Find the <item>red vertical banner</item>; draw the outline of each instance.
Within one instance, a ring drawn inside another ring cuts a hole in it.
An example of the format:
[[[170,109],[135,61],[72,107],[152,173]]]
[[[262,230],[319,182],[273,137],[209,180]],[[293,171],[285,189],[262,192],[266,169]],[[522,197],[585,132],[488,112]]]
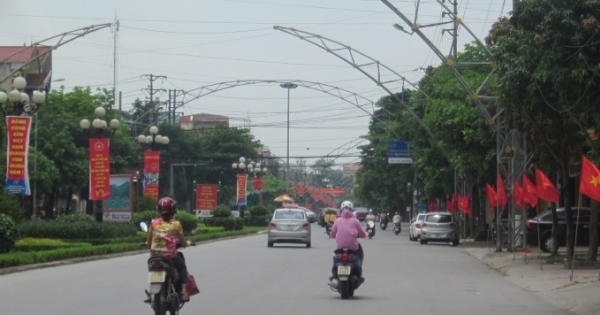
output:
[[[89,167],[89,188],[90,186],[89,197],[90,200],[107,200],[111,198],[110,181],[110,168],[109,145],[109,138],[95,138],[89,140],[89,158],[90,162]]]
[[[158,200],[159,190],[159,175],[160,155],[160,151],[144,151],[144,196]]]
[[[246,193],[247,187],[247,178],[248,178],[247,174],[237,174],[237,205],[240,206],[246,206],[247,204],[247,196],[246,198],[247,192]]]
[[[218,185],[210,184],[196,184],[196,197],[195,210],[211,210],[217,207],[217,201]]]
[[[7,166],[5,188],[5,194],[31,195],[28,173],[28,153],[31,122],[31,117],[23,116],[6,116],[7,132]]]

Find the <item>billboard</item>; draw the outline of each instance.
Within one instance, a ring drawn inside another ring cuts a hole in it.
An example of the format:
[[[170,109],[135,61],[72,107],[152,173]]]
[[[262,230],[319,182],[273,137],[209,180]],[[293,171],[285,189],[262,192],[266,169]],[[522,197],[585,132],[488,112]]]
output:
[[[103,210],[103,221],[114,222],[130,222],[134,208],[133,201],[133,186],[132,175],[126,174],[110,175],[110,199],[104,201]]]

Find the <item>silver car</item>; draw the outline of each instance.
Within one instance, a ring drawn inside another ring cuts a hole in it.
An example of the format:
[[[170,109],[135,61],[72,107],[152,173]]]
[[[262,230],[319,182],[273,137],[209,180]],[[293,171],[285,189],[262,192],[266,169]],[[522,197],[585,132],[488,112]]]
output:
[[[276,209],[269,224],[268,235],[268,247],[273,247],[273,243],[301,243],[305,244],[307,248],[311,248],[311,228],[306,216],[306,212],[304,210],[292,208]]]
[[[431,212],[426,214],[424,220],[423,218],[421,229],[420,244],[426,244],[429,242],[451,242],[453,247],[459,245],[459,238],[457,228],[457,226],[451,213],[447,212]]]
[[[425,213],[419,213],[411,222],[409,230],[409,240],[414,241],[416,241],[420,239],[421,235],[421,230],[422,222],[426,215]]]

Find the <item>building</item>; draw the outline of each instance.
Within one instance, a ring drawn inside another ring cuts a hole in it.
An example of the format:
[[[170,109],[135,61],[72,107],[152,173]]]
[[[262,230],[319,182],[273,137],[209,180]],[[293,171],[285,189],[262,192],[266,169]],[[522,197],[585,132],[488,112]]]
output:
[[[343,172],[344,176],[354,176],[357,171],[361,168],[361,164],[359,163],[355,163],[357,164],[351,164],[343,165]]]
[[[181,116],[179,121],[181,130],[197,130],[201,134],[208,129],[212,129],[219,125],[229,127],[229,117],[225,116],[203,113],[185,116]]]
[[[36,90],[41,90],[49,92],[52,73],[52,52],[49,46],[0,46],[0,77],[4,78],[10,75],[11,72],[22,67],[17,73],[13,74],[13,77],[23,76],[27,82],[25,92],[30,95]],[[7,80],[4,82],[0,83],[0,89],[7,92],[12,90],[12,80]]]

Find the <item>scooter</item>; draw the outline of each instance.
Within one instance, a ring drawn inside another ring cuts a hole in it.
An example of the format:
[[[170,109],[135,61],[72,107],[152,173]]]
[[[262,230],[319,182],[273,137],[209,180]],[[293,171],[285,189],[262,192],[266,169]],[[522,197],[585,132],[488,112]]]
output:
[[[146,292],[150,299],[148,302],[156,315],[164,315],[168,314],[177,315],[187,301],[180,300],[181,286],[179,279],[179,275],[177,270],[170,260],[163,257],[150,257],[147,262],[148,270],[148,281],[150,284],[150,290]],[[145,232],[149,231],[146,222],[141,222],[139,227]],[[177,253],[183,257],[183,253]],[[178,243],[177,248],[181,247]],[[196,246],[193,242],[191,245]],[[144,243],[142,246],[146,246]]]
[[[401,224],[399,223],[394,223],[394,227],[393,231],[397,236],[401,231]]]
[[[384,230],[387,228],[387,224],[388,224],[387,220],[383,221],[384,220],[380,221],[380,227],[383,231]]]
[[[374,221],[368,221],[366,231],[368,234],[369,239],[373,239],[372,238],[375,234],[375,225]]]
[[[340,293],[342,299],[347,299],[353,296],[356,289],[361,285],[364,280],[361,276],[360,261],[358,258],[357,252],[347,249],[338,249],[334,251],[334,260],[333,275],[330,279],[329,287],[332,291]]]

